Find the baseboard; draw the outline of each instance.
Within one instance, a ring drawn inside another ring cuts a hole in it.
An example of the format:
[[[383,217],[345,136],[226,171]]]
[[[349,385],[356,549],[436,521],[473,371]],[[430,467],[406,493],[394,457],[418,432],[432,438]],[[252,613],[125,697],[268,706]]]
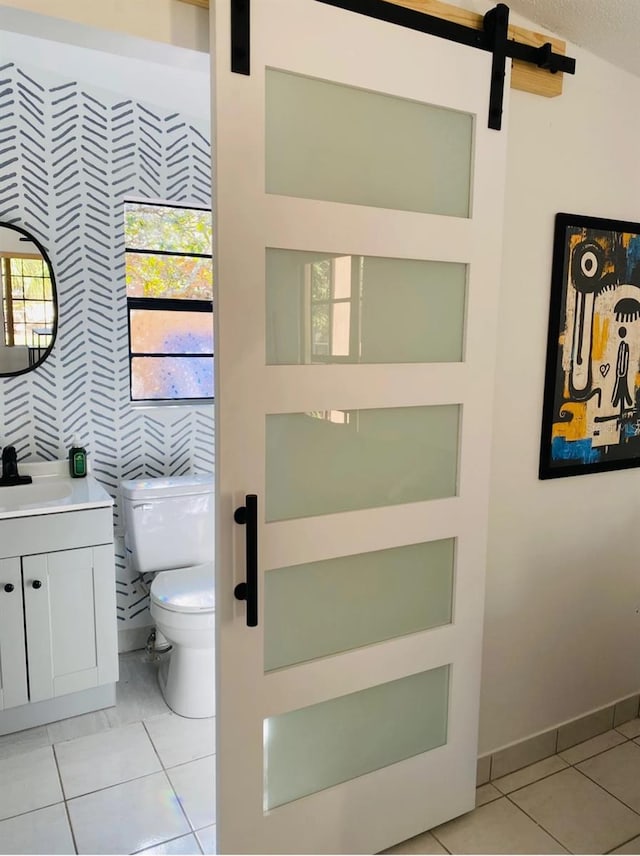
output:
[[[0,711],[0,736],[36,727],[64,719],[115,706],[116,702],[116,683],[111,683],[76,692],[38,702],[34,702]]]
[[[529,765],[535,763],[609,730],[638,716],[640,701],[640,694],[635,694],[613,704],[577,718],[560,724],[558,726],[479,757],[477,768],[477,786],[482,785]]]
[[[153,628],[151,624],[150,626],[139,627],[128,629],[123,629],[118,631],[118,652],[123,653],[131,651],[138,650],[145,648],[149,634]]]

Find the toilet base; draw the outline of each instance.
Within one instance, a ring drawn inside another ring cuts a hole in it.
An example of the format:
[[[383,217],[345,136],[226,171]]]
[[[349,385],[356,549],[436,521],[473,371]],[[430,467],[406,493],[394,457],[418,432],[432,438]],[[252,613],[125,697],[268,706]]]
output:
[[[175,645],[160,665],[158,672],[158,682],[164,699],[173,712],[186,718],[207,718],[215,716],[215,695],[214,650],[205,648],[187,648]]]

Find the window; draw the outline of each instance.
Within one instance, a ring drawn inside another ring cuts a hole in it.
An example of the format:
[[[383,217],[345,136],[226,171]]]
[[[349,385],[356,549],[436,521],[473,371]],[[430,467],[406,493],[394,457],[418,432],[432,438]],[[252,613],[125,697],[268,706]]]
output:
[[[310,328],[307,332],[309,344],[309,362],[341,362],[352,361],[354,352],[358,349],[360,320],[358,312],[362,275],[363,257],[342,256],[315,261],[305,266],[306,293],[310,304]]]
[[[211,211],[207,210],[148,203],[126,202],[125,207],[126,286],[129,332],[131,401],[187,401],[213,398],[213,310],[212,237]]]
[[[0,265],[2,288],[2,313],[4,320],[4,345],[10,346],[24,345],[39,351],[47,348],[51,339],[54,316],[54,303],[52,285],[48,266],[41,256],[37,256],[2,253],[0,260]]]

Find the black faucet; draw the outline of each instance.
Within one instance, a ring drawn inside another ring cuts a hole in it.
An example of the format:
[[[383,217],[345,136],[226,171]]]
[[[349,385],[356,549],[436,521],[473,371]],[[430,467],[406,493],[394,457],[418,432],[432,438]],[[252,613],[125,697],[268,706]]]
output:
[[[9,445],[4,448],[2,452],[2,474],[0,478],[0,486],[11,486],[32,483],[32,476],[20,476],[18,472],[17,458],[17,454],[14,446]]]

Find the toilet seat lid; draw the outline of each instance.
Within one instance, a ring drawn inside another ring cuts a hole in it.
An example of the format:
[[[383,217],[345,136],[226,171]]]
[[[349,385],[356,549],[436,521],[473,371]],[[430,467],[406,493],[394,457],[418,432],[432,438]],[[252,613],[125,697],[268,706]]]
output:
[[[177,612],[185,613],[210,612],[214,610],[214,575],[213,562],[205,564],[161,572],[157,574],[153,580],[150,592],[151,600],[160,607]]]

